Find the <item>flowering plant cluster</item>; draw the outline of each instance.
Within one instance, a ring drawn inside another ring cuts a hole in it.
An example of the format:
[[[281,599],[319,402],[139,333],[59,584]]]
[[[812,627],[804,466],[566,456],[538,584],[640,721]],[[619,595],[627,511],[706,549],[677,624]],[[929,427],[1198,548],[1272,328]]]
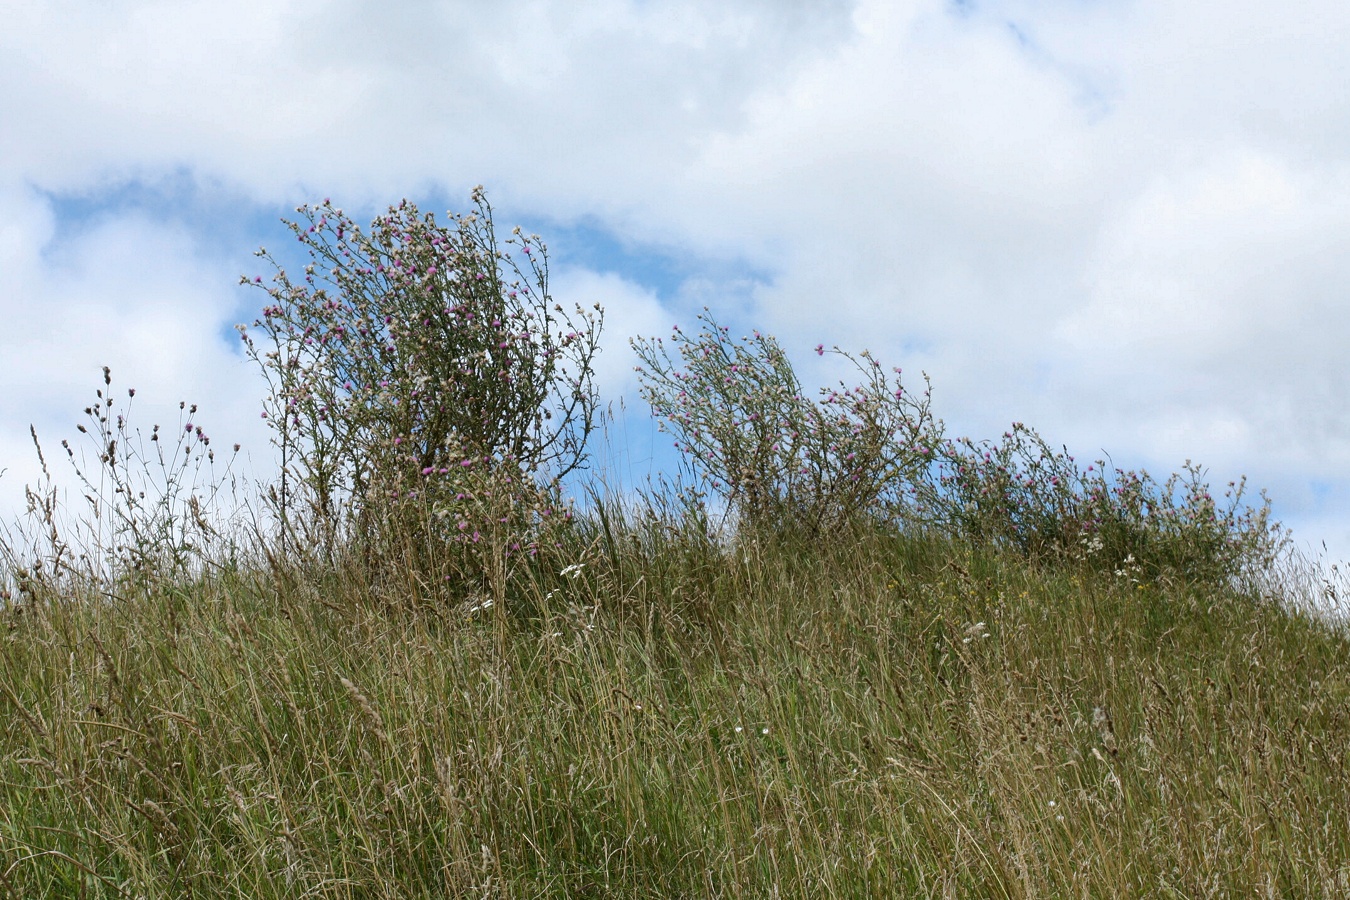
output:
[[[473,193],[473,211],[443,225],[405,200],[363,230],[330,202],[299,208],[300,220],[287,223],[310,257],[302,278],[294,281],[265,249],[258,252],[276,268],[270,286],[255,278],[271,300],[253,327],[239,326],[248,355],[261,365],[271,391],[263,413],[275,431],[283,459],[279,505],[285,521],[292,479],[299,479],[319,520],[352,524],[361,538],[392,521],[394,509],[433,509],[454,535],[488,533],[487,522],[472,522],[490,495],[496,505],[532,507],[526,521],[553,515],[553,508],[534,508],[542,482],[555,482],[583,464],[597,404],[591,373],[603,317],[601,307],[565,309],[549,296],[546,248],[538,237],[516,230],[502,243],[494,231],[491,209],[480,186]],[[503,515],[487,516],[498,527]]]
[[[60,443],[80,485],[80,492],[89,506],[89,517],[76,523],[74,534],[64,534],[58,522],[58,494],[35,430],[31,429],[46,486],[26,486],[27,516],[40,528],[29,544],[46,543],[44,552],[34,552],[36,569],[46,568],[45,576],[53,580],[72,575],[108,584],[116,595],[168,577],[185,576],[221,535],[211,521],[233,458],[222,475],[215,472],[216,453],[210,437],[196,420],[198,405],[179,402],[179,427],[164,432],[157,423],[147,435],[130,423],[136,390],[129,388],[120,404],[113,393],[111,369],[103,366],[103,386],[95,390],[95,401],[83,409],[87,423],[76,426],[93,446],[93,455],[64,438]]]
[[[931,478],[922,486],[920,510],[926,523],[973,541],[1007,545],[1029,555],[1076,555],[1106,567],[1129,565],[1154,578],[1163,571],[1184,572],[1199,577],[1226,578],[1242,575],[1245,567],[1267,565],[1279,548],[1279,528],[1270,519],[1270,506],[1264,495],[1258,508],[1243,502],[1245,482],[1230,482],[1221,502],[1213,496],[1200,468],[1190,462],[1161,484],[1145,472],[1111,467],[1101,459],[1083,469],[1066,450],[1055,451],[1032,429],[1017,422],[998,442],[976,442],[966,438],[938,443]]]
[[[863,376],[859,385],[822,389],[816,401],[806,397],[787,358],[773,337],[756,332],[737,341],[704,310],[701,331],[691,336],[675,326],[670,339],[634,339],[643,394],[698,478],[725,497],[745,525],[794,525],[815,534],[871,514],[881,504],[903,502],[907,487],[926,471],[933,446],[940,438],[941,424],[932,418],[928,390],[917,396],[904,391],[897,368],[888,373],[865,351],[858,359],[836,348],[832,352],[850,361]],[[669,347],[674,346],[680,364],[671,356]]]
[[[1153,578],[1167,570],[1204,578],[1232,578],[1269,564],[1280,550],[1280,528],[1270,521],[1269,501],[1254,508],[1243,501],[1244,483],[1231,482],[1222,500],[1214,499],[1199,467],[1190,463],[1160,484],[1147,474],[1096,463],[1083,468],[1065,451],[1055,451],[1033,430],[1018,422],[996,442],[943,438],[941,423],[931,416],[929,391],[915,398],[866,351],[858,359],[835,348],[833,352],[852,362],[863,376],[858,386],[823,389],[818,400],[807,400],[785,355],[773,337],[756,332],[737,341],[704,310],[701,330],[693,336],[676,327],[669,339],[634,339],[643,393],[698,480],[725,496],[741,525],[804,526],[813,534],[867,517],[888,519],[904,527],[934,530],[963,540],[1009,547],[1029,556],[1071,555],[1108,568],[1124,567]]]
[[[367,540],[380,558],[396,560],[402,570],[428,575],[456,586],[467,583],[481,584],[485,577],[507,577],[520,564],[559,547],[561,531],[573,523],[573,512],[557,481],[541,481],[509,457],[487,455],[475,458],[463,445],[458,467],[426,468],[409,477],[396,479],[394,491],[366,509],[368,528]],[[458,441],[452,437],[448,443],[453,447]]]

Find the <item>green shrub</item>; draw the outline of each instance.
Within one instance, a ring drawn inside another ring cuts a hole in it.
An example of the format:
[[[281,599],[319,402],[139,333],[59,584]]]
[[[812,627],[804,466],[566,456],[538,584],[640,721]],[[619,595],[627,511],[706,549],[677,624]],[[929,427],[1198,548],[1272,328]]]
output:
[[[540,239],[517,230],[503,243],[495,235],[490,207],[480,187],[473,194],[474,211],[441,225],[406,200],[374,220],[367,232],[329,202],[299,208],[300,220],[288,224],[312,260],[294,281],[265,249],[258,254],[275,266],[267,307],[253,326],[262,339],[240,325],[247,352],[262,368],[270,390],[263,414],[274,430],[282,456],[281,485],[273,497],[286,529],[298,521],[317,522],[358,542],[378,543],[410,525],[416,537],[470,541],[489,533],[510,545],[536,541],[532,526],[554,514],[558,480],[583,465],[597,405],[591,368],[604,315],[600,308],[566,310],[549,296],[546,249]],[[295,481],[306,495],[307,509],[296,510]]]
[[[676,326],[668,344],[660,339],[635,339],[643,393],[698,482],[725,498],[741,528],[847,533],[846,526],[881,520],[903,529],[931,530],[950,538],[1013,549],[1030,558],[1075,558],[1129,577],[1155,577],[1166,571],[1203,579],[1229,579],[1269,566],[1280,548],[1280,531],[1270,520],[1269,502],[1254,508],[1243,502],[1243,483],[1231,483],[1222,502],[1214,499],[1199,467],[1189,464],[1160,484],[1146,473],[1107,468],[1101,461],[1082,469],[1067,451],[1054,451],[1036,432],[1018,422],[997,442],[942,438],[942,424],[931,415],[929,393],[911,396],[865,351],[859,360],[834,348],[864,376],[859,386],[821,390],[819,401],[807,400],[789,361],[773,337],[756,332],[737,341],[704,310],[700,333],[690,336]]]
[[[853,363],[863,378],[858,386],[820,390],[820,400],[808,399],[783,351],[773,337],[756,332],[735,342],[705,309],[699,334],[691,336],[676,327],[670,339],[680,360],[677,365],[662,339],[637,339],[632,342],[642,364],[638,367],[643,393],[695,475],[707,487],[724,494],[743,527],[802,528],[813,535],[858,521],[880,507],[903,502],[905,488],[925,471],[930,448],[940,437],[941,425],[931,417],[928,391],[917,397],[903,391],[897,368],[888,373],[865,350],[860,360],[836,348],[832,351]]]
[[[1083,469],[1066,450],[1055,451],[1032,429],[1017,422],[998,442],[976,442],[966,437],[937,444],[931,477],[924,483],[921,518],[931,527],[978,542],[1008,546],[1032,557],[1076,557],[1115,569],[1123,576],[1155,577],[1165,571],[1206,579],[1227,579],[1270,564],[1279,547],[1279,528],[1270,519],[1269,501],[1254,508],[1243,501],[1245,482],[1230,482],[1221,502],[1215,499],[1200,467],[1189,462],[1161,484],[1145,472],[1111,467],[1101,459]]]

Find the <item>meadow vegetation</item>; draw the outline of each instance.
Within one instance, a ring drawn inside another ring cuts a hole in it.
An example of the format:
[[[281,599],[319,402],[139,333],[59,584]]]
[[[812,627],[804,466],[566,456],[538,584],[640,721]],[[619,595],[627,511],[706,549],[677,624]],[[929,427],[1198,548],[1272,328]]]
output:
[[[644,395],[683,455],[669,480],[616,491],[586,469],[601,417],[591,374],[603,313],[550,298],[544,243],[519,231],[499,243],[481,190],[470,213],[442,225],[405,202],[363,230],[329,203],[303,208],[292,229],[313,261],[296,279],[276,266],[260,318],[240,334],[260,369],[281,475],[252,491],[185,406],[174,430],[140,431],[107,369],[81,426],[87,447],[62,443],[85,503],[68,510],[49,471],[0,545],[0,895],[27,897],[860,897],[1341,896],[1350,893],[1350,641],[1303,601],[1333,589],[1298,567],[1265,501],[1250,505],[1238,481],[1216,498],[1196,465],[1162,481],[1096,461],[1085,466],[1020,423],[994,442],[949,437],[930,400],[866,353],[847,355],[859,381],[808,394],[772,336],[735,338],[706,311],[693,331],[635,340]]]

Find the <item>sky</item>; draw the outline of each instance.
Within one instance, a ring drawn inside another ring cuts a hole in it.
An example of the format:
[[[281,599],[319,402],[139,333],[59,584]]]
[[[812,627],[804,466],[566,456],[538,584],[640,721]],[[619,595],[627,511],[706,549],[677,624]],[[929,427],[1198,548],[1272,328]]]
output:
[[[1350,5],[1334,0],[1281,3],[1141,0],[519,0],[371,3],[354,0],[0,0],[0,423],[0,519],[16,513],[38,473],[30,424],[49,452],[74,431],[109,365],[115,391],[136,387],[133,422],[177,424],[179,400],[195,402],[216,446],[244,445],[236,469],[262,479],[275,463],[259,413],[264,386],[232,328],[257,316],[265,295],[237,282],[267,269],[252,255],[261,245],[290,253],[281,219],[327,196],[361,222],[406,196],[428,211],[466,211],[473,185],[485,185],[500,227],[520,223],[549,244],[555,300],[604,305],[607,324],[597,376],[603,399],[628,411],[609,439],[622,478],[637,479],[671,460],[638,395],[628,337],[691,327],[704,305],[732,329],[776,334],[808,386],[834,378],[809,348],[834,344],[931,377],[935,411],[952,433],[990,439],[1018,420],[1084,459],[1103,455],[1162,476],[1195,459],[1218,486],[1245,474],[1301,543],[1350,559],[1350,104]]]

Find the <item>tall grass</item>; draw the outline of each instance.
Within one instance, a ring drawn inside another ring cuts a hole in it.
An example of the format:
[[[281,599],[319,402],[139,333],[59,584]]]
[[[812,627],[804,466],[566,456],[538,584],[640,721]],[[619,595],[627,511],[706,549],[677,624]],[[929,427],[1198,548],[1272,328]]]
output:
[[[485,595],[419,597],[417,584],[363,579],[357,559],[340,566],[286,559],[206,567],[197,577],[166,579],[118,602],[67,582],[59,592],[34,583],[4,606],[0,669],[0,890],[16,897],[798,896],[1335,896],[1350,890],[1350,784],[1345,773],[1349,648],[1343,634],[1308,616],[1217,584],[1167,577],[1147,582],[1084,565],[1042,565],[1008,549],[870,527],[813,541],[785,534],[721,543],[655,503],[638,512],[596,503],[552,555]]]
[[[863,382],[807,399],[772,337],[733,340],[708,317],[700,334],[671,338],[686,371],[659,344],[642,344],[646,396],[685,450],[689,481],[622,496],[582,481],[578,508],[557,478],[582,468],[597,402],[588,371],[602,317],[578,311],[579,332],[550,317],[542,243],[516,235],[529,264],[512,269],[485,219],[465,216],[450,230],[405,204],[377,222],[368,239],[327,202],[296,233],[326,266],[293,283],[279,271],[258,329],[273,349],[254,350],[268,380],[283,477],[244,518],[223,519],[211,442],[194,420],[143,438],[114,400],[108,371],[88,414],[91,456],[63,445],[85,491],[83,518],[62,507],[49,472],[29,493],[30,519],[0,538],[0,889],[10,898],[869,897],[1345,896],[1350,893],[1350,639],[1305,603],[1340,590],[1297,564],[1263,507],[1245,507],[1239,483],[1216,501],[1196,466],[1160,484],[1144,474],[1080,465],[1020,425],[995,444],[945,439],[925,394],[914,399],[866,353],[855,360]]]

